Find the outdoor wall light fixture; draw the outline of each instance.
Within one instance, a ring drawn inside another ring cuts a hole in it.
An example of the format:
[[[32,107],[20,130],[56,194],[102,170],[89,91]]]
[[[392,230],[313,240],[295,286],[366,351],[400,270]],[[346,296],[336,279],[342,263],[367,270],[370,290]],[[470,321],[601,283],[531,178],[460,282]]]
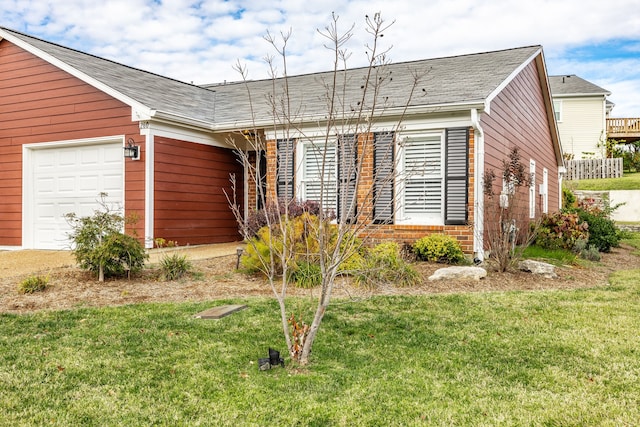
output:
[[[134,142],[132,138],[127,139],[127,145],[123,147],[124,149],[124,157],[126,158],[130,158],[133,160],[139,160],[140,158],[140,153],[139,146],[134,145]]]
[[[239,247],[236,249],[237,261],[236,266],[236,270],[238,270],[240,265],[240,260],[243,254],[244,250],[244,248],[243,247]]]

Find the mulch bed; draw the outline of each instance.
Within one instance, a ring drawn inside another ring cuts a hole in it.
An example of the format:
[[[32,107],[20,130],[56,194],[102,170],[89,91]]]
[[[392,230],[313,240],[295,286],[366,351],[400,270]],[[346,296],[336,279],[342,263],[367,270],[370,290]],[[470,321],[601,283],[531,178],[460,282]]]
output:
[[[25,313],[42,310],[57,310],[84,307],[112,306],[145,302],[169,302],[206,301],[227,298],[236,298],[273,295],[271,289],[264,279],[258,276],[249,276],[235,271],[236,255],[192,261],[198,274],[172,282],[163,281],[156,270],[148,269],[131,279],[108,280],[101,284],[91,275],[73,266],[41,270],[37,274],[49,275],[50,288],[43,292],[27,295],[18,293],[17,286],[26,276],[25,274],[0,278],[0,313]],[[572,289],[608,285],[607,279],[611,272],[622,269],[640,268],[640,257],[631,254],[632,248],[623,246],[603,255],[602,261],[588,268],[573,266],[557,267],[558,279],[547,279],[523,272],[496,273],[490,270],[487,277],[479,281],[470,280],[428,281],[427,278],[437,269],[445,266],[440,264],[415,263],[424,280],[419,286],[408,288],[385,286],[373,290],[350,286],[348,279],[339,279],[334,294],[338,298],[361,298],[376,295],[418,295],[442,293],[524,290]],[[314,295],[319,291],[299,289],[291,287],[289,295]],[[23,260],[29,262],[37,264],[35,260]]]

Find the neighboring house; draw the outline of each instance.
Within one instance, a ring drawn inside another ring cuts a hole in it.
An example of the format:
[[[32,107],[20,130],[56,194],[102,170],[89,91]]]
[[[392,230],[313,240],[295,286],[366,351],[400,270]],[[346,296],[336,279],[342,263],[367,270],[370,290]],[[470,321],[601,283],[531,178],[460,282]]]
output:
[[[566,155],[576,160],[588,158],[603,158],[606,154],[605,144],[607,137],[607,125],[606,120],[614,104],[606,99],[612,93],[575,75],[563,75],[559,76],[548,76],[553,100],[554,109],[563,151]]]
[[[148,73],[5,29],[0,29],[0,155],[0,247],[31,248],[65,248],[64,212],[89,212],[99,191],[107,191],[112,201],[123,203],[125,212],[141,218],[135,230],[149,248],[158,236],[185,244],[211,243],[236,240],[240,237],[225,194],[232,192],[228,177],[234,173],[239,186],[237,194],[246,211],[259,207],[255,186],[264,184],[269,194],[310,200],[317,196],[318,171],[313,168],[315,152],[308,135],[323,136],[323,73],[290,77],[288,81],[292,104],[301,107],[296,119],[300,132],[281,140],[274,131],[270,109],[261,102],[274,85],[270,80],[236,84],[193,86]],[[371,173],[363,175],[385,205],[372,206],[372,216],[378,224],[373,238],[410,242],[434,231],[455,235],[467,253],[483,254],[484,201],[481,177],[489,168],[498,171],[512,146],[519,146],[524,164],[536,175],[529,205],[532,216],[559,209],[562,158],[542,49],[536,46],[493,52],[394,64],[387,66],[393,77],[381,95],[386,100],[385,109],[376,117],[369,134],[335,135],[335,140],[349,145],[354,156],[360,155]],[[248,182],[232,148],[242,142],[247,128],[266,137],[266,153],[258,153],[266,165],[266,182]],[[427,172],[409,175],[402,185],[376,182],[376,171],[397,166],[400,170],[427,160],[432,165]],[[393,128],[408,96],[414,72],[427,73],[410,102],[400,128]],[[339,192],[349,186],[335,167],[335,193],[326,193],[326,202],[340,213]],[[362,69],[347,70],[347,95],[357,99],[362,83]],[[122,151],[130,139],[140,150],[140,160],[124,159]],[[358,148],[367,137],[374,139],[374,151],[360,154]],[[247,88],[255,95],[251,107],[248,101]]]

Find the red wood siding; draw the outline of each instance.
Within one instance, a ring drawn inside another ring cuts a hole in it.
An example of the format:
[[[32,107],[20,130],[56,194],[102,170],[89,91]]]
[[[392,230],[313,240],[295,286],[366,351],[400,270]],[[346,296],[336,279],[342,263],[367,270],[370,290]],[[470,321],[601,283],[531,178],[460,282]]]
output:
[[[22,144],[124,135],[134,138],[139,145],[143,141],[136,123],[131,121],[131,111],[130,107],[3,39],[0,43],[0,245],[17,246],[22,244]],[[135,228],[141,237],[144,233],[144,210],[139,208],[144,198],[144,162],[132,162],[128,160],[125,167],[126,184],[125,193],[125,204],[128,214],[133,206],[141,220]]]
[[[243,194],[243,173],[241,164],[232,150],[181,141],[160,137],[155,137],[155,184],[154,237],[177,241],[180,245],[231,242],[241,240],[236,220],[231,211],[225,193],[232,194],[230,174],[235,174],[238,182],[238,201],[242,204]]]
[[[519,147],[522,162],[528,172],[530,158],[536,161],[536,187],[542,183],[543,168],[548,168],[548,189],[549,213],[559,210],[558,183],[558,168],[538,73],[535,62],[531,62],[492,102],[490,114],[483,114],[481,120],[485,135],[485,171],[493,169],[498,176],[496,186],[501,186],[500,173],[503,159],[506,159],[512,147]],[[536,212],[539,216],[542,211],[540,199],[536,205]],[[528,210],[528,194],[525,203]]]
[[[558,165],[554,150],[537,68],[533,61],[491,102],[491,114],[482,114],[482,124],[485,134],[485,171],[492,169],[498,174],[502,166],[502,160],[506,159],[513,146],[519,147],[522,162],[528,171],[530,158],[536,161],[536,185],[542,183],[542,168],[547,168],[549,172],[549,213],[558,210]],[[541,212],[540,205],[535,210]]]

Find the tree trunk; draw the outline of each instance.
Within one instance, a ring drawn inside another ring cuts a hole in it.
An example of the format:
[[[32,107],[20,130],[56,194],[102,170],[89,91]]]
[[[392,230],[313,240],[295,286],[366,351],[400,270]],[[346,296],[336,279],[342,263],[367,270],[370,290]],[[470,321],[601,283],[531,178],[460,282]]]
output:
[[[98,277],[99,282],[104,282],[104,266],[101,264],[100,263],[99,270],[99,279]]]
[[[306,365],[309,363],[309,359],[311,352],[312,347],[318,331],[326,310],[326,305],[320,304],[317,309],[312,323],[307,336],[305,340],[301,355],[300,354],[299,363],[302,365]]]

